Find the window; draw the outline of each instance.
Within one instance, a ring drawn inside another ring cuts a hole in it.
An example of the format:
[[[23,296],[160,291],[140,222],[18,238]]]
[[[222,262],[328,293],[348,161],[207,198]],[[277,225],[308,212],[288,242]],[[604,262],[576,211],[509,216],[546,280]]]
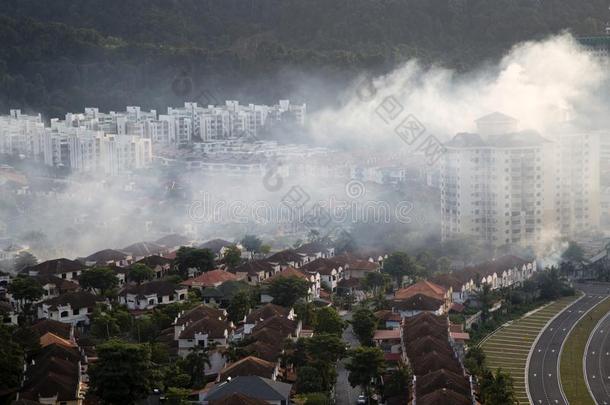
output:
[[[67,311],[63,311],[60,313],[60,317],[63,318],[67,317],[69,316],[69,312]]]

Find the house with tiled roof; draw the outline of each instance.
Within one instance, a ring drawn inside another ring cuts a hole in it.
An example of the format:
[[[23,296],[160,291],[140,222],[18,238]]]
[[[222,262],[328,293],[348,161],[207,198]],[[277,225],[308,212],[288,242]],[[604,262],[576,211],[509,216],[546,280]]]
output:
[[[63,279],[53,275],[40,274],[33,277],[36,281],[38,281],[44,290],[42,300],[53,298],[58,296],[67,292],[71,292],[76,291],[80,289],[79,284],[76,283],[77,279],[72,279],[75,281],[70,281],[67,279]]]
[[[279,265],[281,269],[287,267],[300,268],[304,263],[304,257],[293,249],[288,249],[275,253],[265,259],[270,263],[275,265]]]
[[[78,349],[74,347],[68,347],[53,343],[41,348],[27,364],[23,384],[17,396],[17,400],[28,400],[48,404],[81,404],[84,397],[84,393],[81,385],[82,379],[81,367],[82,357]]]
[[[147,310],[155,308],[158,305],[182,302],[186,301],[187,297],[188,288],[168,281],[160,280],[156,280],[136,285],[128,285],[119,292],[118,297],[119,303],[126,306],[130,310]]]
[[[300,269],[304,271],[320,274],[321,283],[334,292],[336,292],[338,284],[343,278],[344,267],[332,259],[324,258],[318,258],[302,266]]]
[[[440,399],[449,400],[456,398],[458,402],[465,398],[471,405],[473,401],[473,390],[471,378],[467,375],[456,353],[453,349],[449,338],[450,324],[446,316],[436,316],[429,313],[422,313],[416,316],[404,320],[402,328],[402,337],[403,353],[414,374],[413,381],[413,399],[417,404],[426,403],[443,403],[435,401]]]
[[[66,293],[54,298],[43,301],[37,305],[37,313],[38,319],[50,319],[61,322],[76,325],[88,325],[90,321],[89,317],[93,312],[96,305],[100,303],[107,303],[107,300],[101,297],[85,291],[67,292]]]
[[[152,269],[155,274],[155,279],[160,279],[164,277],[171,269],[173,264],[173,260],[167,258],[159,255],[152,255],[143,258],[134,263],[136,263],[145,265]]]
[[[291,320],[295,319],[295,314],[293,309],[285,307],[271,303],[268,303],[263,306],[259,308],[251,310],[251,311],[246,317],[244,327],[244,333],[249,334],[252,328],[258,323],[275,316],[283,317]]]
[[[373,260],[364,259],[351,253],[343,253],[340,255],[334,256],[332,260],[336,261],[344,267],[344,278],[348,279],[352,278],[363,279],[368,273],[375,272],[380,272],[381,267],[379,263]]]
[[[416,315],[422,312],[431,312],[437,315],[443,314],[447,312],[451,304],[452,290],[426,280],[423,280],[407,287],[399,289],[395,292],[394,297],[391,301],[391,305],[393,309],[404,317],[408,317]]]
[[[290,398],[292,390],[292,385],[257,376],[239,376],[229,381],[218,383],[206,393],[204,403],[210,404],[236,394],[242,395],[247,398],[252,398],[264,401],[269,404],[286,405],[290,404]]]
[[[217,287],[223,283],[227,281],[235,281],[239,279],[237,275],[227,271],[217,269],[205,272],[200,275],[193,278],[190,278],[180,283],[182,285],[191,288],[195,288],[201,290],[207,287]]]
[[[74,325],[61,322],[50,319],[42,319],[44,320],[39,320],[29,327],[34,332],[40,337],[47,333],[52,333],[64,339],[69,340],[74,340],[76,336],[74,329]]]
[[[279,366],[278,362],[270,362],[259,358],[255,356],[248,356],[228,365],[219,373],[217,381],[220,382],[235,378],[239,376],[257,376],[274,380],[277,378],[279,371]]]
[[[422,396],[417,399],[417,405],[445,405],[449,404],[454,405],[472,405],[472,399],[456,392],[450,389],[442,388],[437,390],[433,391],[428,394]]]
[[[201,304],[189,310],[180,312],[174,321],[173,326],[172,336],[178,355],[185,357],[194,347],[204,347],[208,348],[208,355],[210,360],[210,364],[206,366],[205,371],[206,375],[216,374],[226,366],[226,360],[223,349],[227,347],[229,340],[233,339],[234,324],[227,319],[227,314],[225,310],[214,308]]]
[[[24,268],[20,273],[29,276],[54,276],[61,279],[70,280],[77,279],[86,267],[81,262],[64,258],[60,258],[46,261],[35,265]]]
[[[322,258],[331,258],[335,256],[335,248],[320,242],[309,242],[311,243],[306,243],[293,250],[302,256],[304,263],[307,263],[314,260]]]
[[[319,273],[315,272],[308,272],[308,271],[287,266],[263,282],[264,287],[269,285],[273,280],[284,277],[294,277],[309,282],[309,287],[308,300],[319,298],[319,295],[321,287],[321,278]],[[272,302],[273,297],[263,290],[261,294],[261,302],[263,303]]]
[[[281,270],[279,265],[274,265],[265,260],[251,260],[236,267],[229,270],[230,272],[234,274],[240,279],[246,280],[249,284],[256,285],[269,278]]]
[[[395,329],[400,327],[401,322],[402,318],[401,318],[400,314],[390,310],[381,310],[374,313],[375,316],[378,320],[380,325],[387,329]]]

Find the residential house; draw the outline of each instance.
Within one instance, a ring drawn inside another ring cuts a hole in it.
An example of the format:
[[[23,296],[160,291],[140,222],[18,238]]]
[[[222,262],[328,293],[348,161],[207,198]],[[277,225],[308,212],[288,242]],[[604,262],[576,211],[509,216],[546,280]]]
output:
[[[249,356],[228,365],[219,373],[217,381],[221,382],[241,376],[256,376],[274,380],[277,378],[279,371],[279,364],[276,362],[270,362],[259,358],[255,356]]]
[[[400,329],[385,329],[381,330],[376,330],[372,339],[376,346],[380,348],[384,353],[389,355],[385,360],[393,360],[401,357],[402,350],[401,337],[401,333]]]
[[[335,256],[331,259],[342,265],[344,269],[344,278],[348,279],[352,278],[363,279],[368,273],[379,272],[381,267],[379,263],[371,259],[362,259],[350,253],[343,253],[343,254]]]
[[[400,289],[395,292],[393,301],[391,299],[391,305],[394,311],[400,313],[403,318],[413,316],[423,312],[431,312],[440,315],[445,313],[450,309],[452,294],[452,290],[425,280],[416,283],[405,288]]]
[[[285,267],[280,271],[264,281],[262,284],[269,285],[273,280],[284,277],[295,277],[303,280],[309,282],[309,290],[307,299],[311,300],[319,297],[321,285],[321,278],[318,272],[312,273],[291,267]],[[261,302],[266,303],[271,302],[273,298],[265,289],[261,294]]]
[[[77,291],[63,294],[57,297],[46,300],[38,304],[37,313],[39,319],[45,318],[55,320],[60,322],[72,324],[77,326],[88,325],[90,321],[89,317],[98,303],[108,302],[101,297],[97,296],[85,291]]]
[[[37,276],[41,275],[48,276],[54,276],[61,279],[70,280],[77,279],[85,268],[87,267],[78,261],[61,258],[46,261],[35,265],[27,267],[19,273],[31,276]]]
[[[246,280],[249,284],[256,285],[267,279],[280,270],[280,265],[273,265],[265,260],[253,260],[242,264],[230,270],[229,271],[235,274],[238,278]]]
[[[226,382],[222,382],[217,384],[205,395],[204,404],[213,404],[217,401],[236,394],[242,395],[248,398],[252,398],[264,401],[268,404],[277,405],[290,405],[290,396],[292,389],[292,385],[257,376],[239,376]]]
[[[246,317],[244,326],[244,330],[245,334],[250,334],[253,327],[258,323],[275,316],[283,317],[292,320],[294,320],[296,316],[293,309],[270,303],[267,304],[257,309],[252,310]]]
[[[233,246],[237,246],[241,251],[244,248],[239,244],[225,240],[221,239],[214,239],[204,243],[199,246],[199,248],[206,249],[210,250],[215,255],[216,259],[222,259],[225,253],[229,247]]]
[[[136,263],[142,264],[147,266],[153,270],[155,274],[155,279],[161,279],[171,270],[173,262],[172,260],[158,255],[152,255],[143,258],[137,261]]]
[[[40,283],[44,291],[43,294],[42,300],[53,298],[68,292],[72,292],[76,291],[80,289],[79,285],[75,282],[60,278],[53,275],[43,274],[32,277]],[[77,281],[76,278],[72,280]]]
[[[425,312],[404,320],[402,331],[402,340],[403,352],[414,374],[413,381],[414,392],[413,399],[419,404],[472,404],[474,398],[471,378],[466,373],[456,354],[453,350],[449,340],[449,322],[445,316],[438,316]],[[437,402],[441,400],[449,402]]]
[[[82,405],[84,397],[82,366],[83,360],[79,349],[68,341],[58,340],[42,347],[26,365],[23,385],[17,396],[17,400],[27,400],[45,404],[65,405]]]
[[[304,263],[304,256],[298,253],[293,249],[288,249],[275,253],[265,259],[273,265],[279,265],[281,270],[287,267],[300,268]]]
[[[390,310],[381,310],[374,313],[375,316],[378,320],[380,325],[387,329],[395,329],[400,327],[402,319],[399,313],[394,312]]]
[[[302,256],[304,264],[317,259],[324,258],[324,259],[331,258],[335,256],[335,251],[334,247],[330,247],[320,242],[313,242],[309,243],[306,243],[293,250]]]
[[[4,301],[0,301],[0,319],[2,324],[7,325],[18,325],[18,315],[14,309],[10,302]]]
[[[81,260],[88,266],[98,265],[99,266],[106,266],[113,265],[119,267],[126,267],[130,265],[133,261],[132,256],[126,253],[117,250],[111,249],[105,249],[94,253],[88,256]]]
[[[226,366],[226,360],[222,348],[228,347],[228,342],[232,339],[234,326],[227,318],[226,311],[209,307],[204,305],[199,305],[193,309],[180,313],[174,322],[173,339],[177,341],[178,351],[178,355],[185,357],[194,347],[203,347],[208,349],[208,354],[210,361],[205,370],[206,375],[216,374]]]
[[[180,283],[182,285],[191,288],[202,290],[208,287],[218,287],[223,283],[227,281],[234,281],[238,280],[238,276],[230,272],[222,270],[217,269],[205,272],[198,276],[193,278],[188,279]]]
[[[147,310],[152,309],[159,305],[186,301],[188,289],[184,286],[177,285],[168,281],[156,280],[136,285],[129,285],[119,292],[118,298],[121,305],[126,305],[129,310]]]
[[[343,267],[332,259],[322,258],[318,258],[301,266],[301,270],[314,273],[315,272],[320,273],[321,283],[333,292],[336,292],[339,281],[343,278]]]

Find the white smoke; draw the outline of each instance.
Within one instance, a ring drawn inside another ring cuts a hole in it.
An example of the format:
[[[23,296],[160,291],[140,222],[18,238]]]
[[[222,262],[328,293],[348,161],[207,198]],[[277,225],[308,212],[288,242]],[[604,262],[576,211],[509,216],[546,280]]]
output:
[[[320,142],[333,141],[374,144],[399,142],[392,130],[398,122],[386,123],[374,112],[387,97],[394,97],[404,108],[403,115],[412,114],[432,133],[441,139],[446,139],[458,132],[474,130],[474,120],[486,114],[497,111],[513,116],[520,121],[522,129],[534,129],[543,133],[575,111],[581,112],[600,104],[594,102],[600,97],[600,88],[608,82],[607,61],[596,57],[582,48],[570,34],[563,34],[538,42],[529,42],[518,44],[494,66],[487,66],[464,75],[439,67],[424,67],[417,61],[410,61],[386,75],[372,79],[376,93],[370,98],[357,96],[366,90],[362,79],[351,88],[345,104],[339,108],[324,110],[311,118],[312,135]]]

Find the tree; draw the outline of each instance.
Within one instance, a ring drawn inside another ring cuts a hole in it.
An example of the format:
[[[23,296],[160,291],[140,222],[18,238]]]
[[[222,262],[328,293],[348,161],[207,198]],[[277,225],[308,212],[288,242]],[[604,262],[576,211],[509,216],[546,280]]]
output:
[[[128,275],[129,280],[136,282],[137,284],[141,284],[143,282],[152,280],[155,276],[155,272],[151,268],[144,264],[140,263],[136,263],[131,266],[129,270]]]
[[[35,266],[38,262],[37,258],[31,253],[27,251],[21,251],[15,259],[14,268],[15,271],[18,272],[28,267]]]
[[[188,270],[192,268],[202,272],[206,272],[215,268],[215,258],[213,253],[208,249],[202,249],[191,247],[183,247],[185,246],[179,248],[176,254],[175,264],[177,265],[178,269],[183,277],[188,277]]]
[[[129,343],[113,339],[107,342],[97,346],[98,360],[91,366],[89,371],[91,392],[105,402],[111,404],[133,404],[139,400],[144,398],[150,393],[153,384],[152,377],[152,366],[149,348],[145,345]]]
[[[348,380],[352,387],[361,386],[368,397],[370,397],[370,385],[372,380],[376,380],[384,373],[386,366],[383,351],[377,347],[359,347],[350,353],[349,360],[345,368],[349,371]]]
[[[2,391],[19,388],[21,383],[24,365],[24,351],[18,342],[14,339],[10,328],[0,323],[0,391]]]
[[[14,299],[22,303],[31,304],[31,303],[39,300],[44,295],[44,290],[38,281],[31,277],[20,275],[11,281],[8,287],[9,292],[11,293]]]
[[[298,393],[305,393],[320,392],[324,391],[324,387],[323,383],[322,378],[319,372],[316,368],[309,366],[302,366],[297,369],[297,374],[296,389]]]
[[[91,327],[90,332],[95,337],[108,339],[111,337],[117,336],[128,331],[131,324],[131,319],[129,313],[122,307],[115,306],[111,309],[104,306],[97,306],[94,311],[91,317]]]
[[[401,285],[404,277],[407,276],[413,279],[416,275],[417,269],[416,265],[408,254],[403,252],[394,252],[384,261],[383,268],[383,272],[387,274],[395,280],[398,285]]]
[[[388,274],[381,273],[377,272],[368,272],[362,281],[362,285],[365,291],[369,291],[376,295],[380,292],[384,292],[389,283],[389,278]]]
[[[345,327],[345,322],[341,318],[336,310],[332,307],[324,307],[316,310],[316,318],[314,328],[315,334],[326,333],[341,336]]]
[[[557,268],[553,267],[545,271],[540,272],[535,276],[535,280],[538,284],[540,291],[540,298],[544,300],[553,300],[558,298],[561,296],[564,285],[559,277],[559,273]]]
[[[270,253],[271,251],[271,246],[268,244],[262,244],[260,248],[260,252],[266,255]]]
[[[227,310],[228,317],[232,322],[237,323],[241,322],[248,313],[254,304],[252,301],[250,291],[246,289],[242,289],[233,295],[233,296],[230,300]]]
[[[378,321],[373,312],[366,307],[359,307],[353,314],[351,322],[354,333],[358,338],[360,342],[363,346],[369,346],[373,344],[372,339],[377,328]]]
[[[298,320],[301,321],[303,326],[310,326],[315,324],[316,308],[314,302],[308,302],[303,301],[297,302],[294,306],[294,311],[297,316]]]
[[[582,264],[585,259],[585,254],[583,249],[580,245],[573,241],[569,241],[567,249],[562,253],[562,260],[568,262],[578,265]]]
[[[477,298],[481,305],[482,315],[482,321],[486,321],[489,316],[489,312],[491,308],[493,299],[493,295],[489,283],[483,283],[479,292],[476,294]]]
[[[345,343],[340,337],[334,334],[321,333],[319,334],[315,334],[310,338],[305,340],[305,349],[309,358],[315,362],[320,361],[325,361],[333,364],[345,356],[346,352]]]
[[[478,376],[482,376],[483,372],[485,369],[485,354],[480,346],[473,346],[467,351],[465,358],[464,365],[468,370],[472,374]]]
[[[226,250],[223,257],[226,264],[229,269],[236,267],[241,263],[241,250],[235,245],[230,245]]]
[[[98,291],[103,295],[108,291],[118,286],[118,279],[113,270],[107,267],[95,267],[82,272],[79,278],[79,282],[82,287],[93,291]]]
[[[480,385],[481,397],[483,403],[487,405],[496,405],[513,404],[515,401],[512,379],[509,374],[504,372],[500,369],[497,370],[495,374],[486,368],[483,374]]]
[[[254,235],[246,234],[241,241],[241,243],[247,251],[254,253],[259,253],[262,245],[262,240],[256,236]]]
[[[306,298],[309,293],[310,283],[306,280],[293,276],[284,277],[280,276],[272,279],[268,288],[268,292],[273,298],[273,303],[279,305],[287,307],[292,307],[299,299]]]
[[[185,373],[191,376],[191,387],[200,387],[203,385],[205,378],[205,367],[211,365],[208,350],[208,348],[204,348],[200,346],[195,346],[187,355],[182,364],[182,368]]]
[[[386,398],[398,397],[407,398],[408,396],[409,386],[411,385],[412,377],[412,373],[408,366],[400,366],[395,370],[390,373],[389,378],[385,382],[383,388],[383,393]]]

